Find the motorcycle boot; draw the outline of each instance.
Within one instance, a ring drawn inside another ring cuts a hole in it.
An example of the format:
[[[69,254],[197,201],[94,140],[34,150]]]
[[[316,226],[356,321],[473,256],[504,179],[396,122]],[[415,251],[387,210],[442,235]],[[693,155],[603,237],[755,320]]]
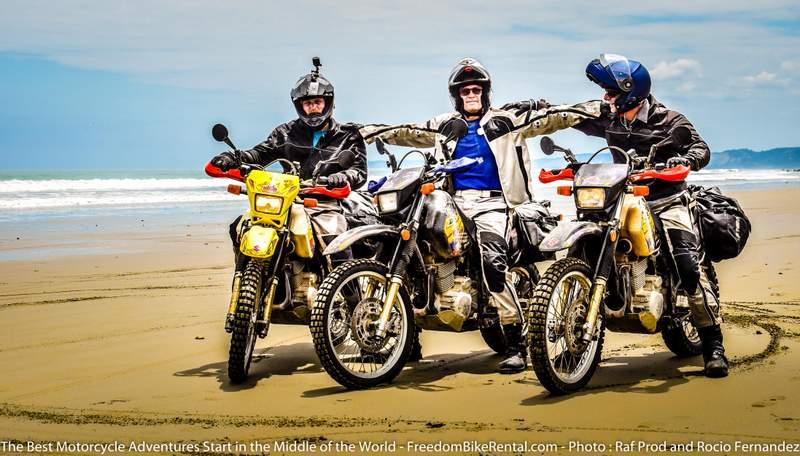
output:
[[[702,343],[703,356],[705,367],[705,376],[713,378],[727,377],[729,366],[725,353],[722,334],[719,325],[709,326],[698,330]]]
[[[527,368],[527,353],[525,341],[523,335],[523,326],[517,322],[517,324],[505,325],[503,327],[507,342],[507,348],[504,359],[498,364],[498,372],[505,374],[510,374],[522,372]]]
[[[415,344],[411,346],[411,353],[408,357],[408,361],[415,362],[422,360],[422,345],[419,340],[420,333],[423,331],[418,326],[413,329],[417,332],[415,333],[413,344]]]

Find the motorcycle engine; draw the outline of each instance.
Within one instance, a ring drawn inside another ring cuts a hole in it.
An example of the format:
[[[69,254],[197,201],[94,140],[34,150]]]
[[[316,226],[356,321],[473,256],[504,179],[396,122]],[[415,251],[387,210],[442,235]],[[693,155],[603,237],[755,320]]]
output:
[[[661,317],[664,307],[661,277],[647,273],[648,259],[642,259],[637,261],[627,262],[618,262],[619,266],[620,284],[619,289],[625,306],[608,313],[613,317],[621,317],[626,313],[639,314],[641,322],[646,325],[648,330],[655,331],[655,323]]]
[[[477,303],[478,301],[477,292],[470,278],[462,276],[454,276],[453,281],[453,286],[448,290],[442,293],[437,293],[434,305],[439,312],[446,310],[453,310],[465,319],[469,318],[477,309]]]
[[[318,287],[316,274],[309,272],[297,272],[291,276],[292,296],[292,301],[295,306],[306,306],[310,309],[313,305],[317,292],[317,287]]]

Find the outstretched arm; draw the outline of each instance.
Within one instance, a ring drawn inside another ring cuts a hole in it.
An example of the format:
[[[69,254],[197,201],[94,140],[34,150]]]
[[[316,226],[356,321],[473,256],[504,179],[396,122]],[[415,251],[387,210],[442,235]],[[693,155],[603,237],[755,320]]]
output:
[[[439,128],[443,121],[451,117],[451,114],[446,114],[436,117],[423,123],[390,125],[380,124],[369,124],[361,127],[360,132],[366,142],[371,143],[379,138],[387,144],[410,147],[419,147],[426,148],[435,146],[436,136]]]
[[[515,129],[520,129],[523,136],[528,138],[551,133],[564,129],[575,126],[587,120],[596,120],[600,118],[600,103],[591,101],[572,105],[565,105],[553,106],[537,111],[527,111],[515,116],[514,121]]]

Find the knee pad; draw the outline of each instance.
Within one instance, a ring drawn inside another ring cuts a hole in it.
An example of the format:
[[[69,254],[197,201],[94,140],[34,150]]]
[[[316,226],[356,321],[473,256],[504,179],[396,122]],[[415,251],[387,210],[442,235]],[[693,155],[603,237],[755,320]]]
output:
[[[681,282],[682,288],[691,295],[695,293],[699,282],[700,276],[698,246],[698,240],[694,233],[683,230],[667,230],[672,247],[671,254],[675,262],[678,276]]]
[[[490,291],[495,293],[503,291],[505,285],[507,266],[507,255],[508,245],[506,239],[494,233],[488,232],[479,232],[479,240],[485,280]]]

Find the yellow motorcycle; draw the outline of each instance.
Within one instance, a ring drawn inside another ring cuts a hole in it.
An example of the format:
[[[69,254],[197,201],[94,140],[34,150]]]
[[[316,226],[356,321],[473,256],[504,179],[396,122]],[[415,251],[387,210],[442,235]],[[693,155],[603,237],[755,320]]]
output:
[[[304,181],[300,180],[297,164],[284,159],[278,159],[266,165],[242,164],[239,168],[223,171],[208,162],[205,169],[207,175],[233,179],[245,183],[246,187],[235,184],[228,185],[228,192],[249,197],[249,210],[242,218],[238,226],[239,248],[230,301],[224,327],[231,336],[228,365],[228,375],[231,383],[242,383],[247,377],[257,336],[265,339],[271,323],[308,325],[312,306],[318,285],[330,269],[330,262],[317,251],[311,220],[304,208],[315,208],[319,200],[314,197],[342,200],[350,194],[350,186],[333,189],[326,188],[327,177],[318,177]],[[227,127],[217,123],[211,131],[215,139],[226,144],[236,152],[236,148],[228,137]],[[335,163],[345,169],[355,159],[351,151],[343,151],[336,157],[319,164],[323,165]],[[272,172],[267,169],[279,163],[285,172]],[[340,330],[347,332],[348,328],[344,325]]]

